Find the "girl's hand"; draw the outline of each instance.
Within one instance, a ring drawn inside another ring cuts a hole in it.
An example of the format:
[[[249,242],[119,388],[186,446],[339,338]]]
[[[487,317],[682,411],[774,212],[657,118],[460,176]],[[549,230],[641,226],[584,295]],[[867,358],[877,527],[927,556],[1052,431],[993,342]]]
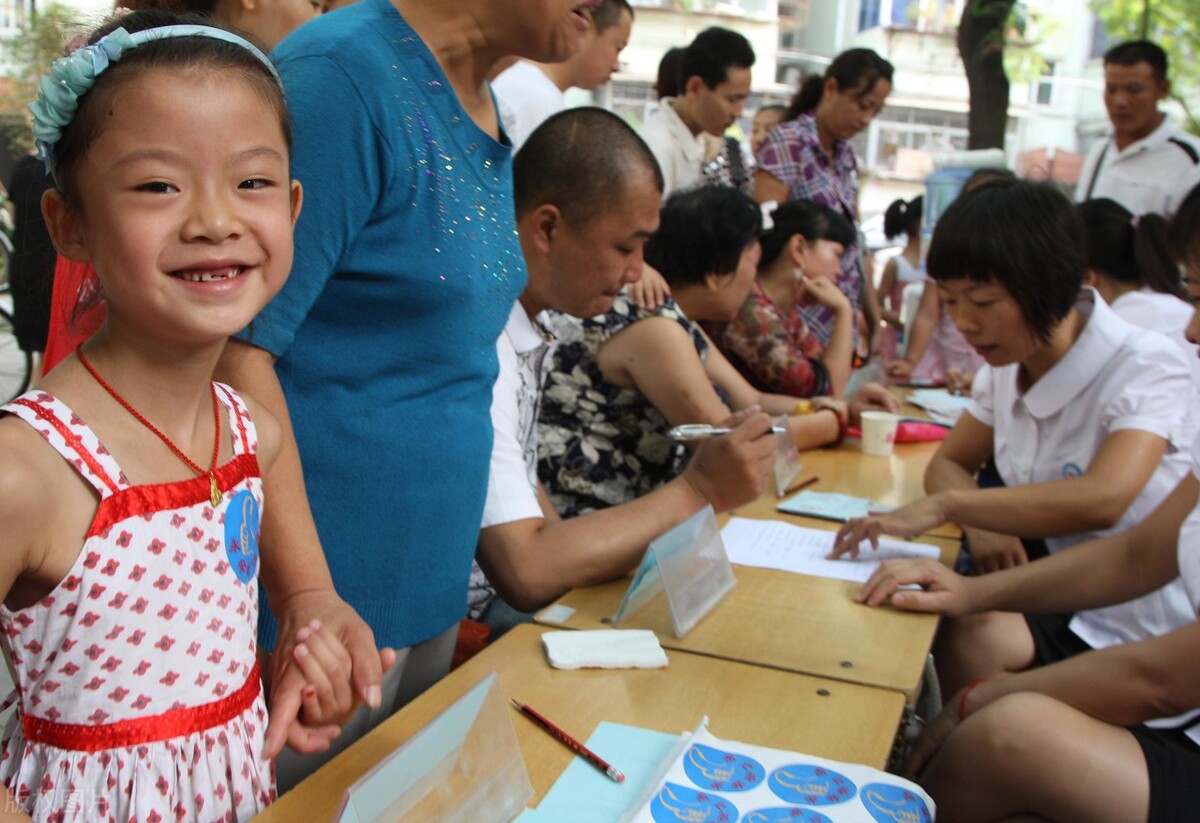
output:
[[[886,375],[890,379],[902,382],[906,381],[910,379],[914,365],[903,359],[895,359],[887,362],[885,369]]]
[[[947,390],[951,395],[970,396],[974,377],[973,373],[951,368],[946,370],[946,378]]]
[[[873,548],[877,549],[880,535],[884,533],[900,537],[913,537],[947,522],[941,503],[941,496],[936,494],[890,512],[873,512],[866,518],[851,518],[837,532],[833,549],[826,559],[835,559],[847,553],[852,559],[857,557],[861,541],[868,540]]]
[[[655,309],[663,304],[666,297],[671,294],[669,286],[661,274],[649,264],[643,264],[642,277],[637,281],[630,283],[626,288],[626,295],[638,306],[645,309]]]
[[[813,278],[805,277],[799,281],[801,294],[806,294],[813,300],[821,305],[832,309],[851,308],[850,300],[838,287],[835,282],[821,278]]]
[[[300,722],[307,726],[343,725],[360,705],[349,679],[351,661],[349,653],[331,632],[323,631],[319,620],[314,620],[296,632],[296,644],[293,649],[293,659],[306,684],[301,691],[302,704],[298,715]]]
[[[855,597],[856,601],[871,606],[889,604],[898,609],[958,616],[971,613],[973,609],[970,589],[972,581],[962,577],[932,558],[920,557],[884,561]],[[923,591],[903,590],[899,587],[919,585]]]

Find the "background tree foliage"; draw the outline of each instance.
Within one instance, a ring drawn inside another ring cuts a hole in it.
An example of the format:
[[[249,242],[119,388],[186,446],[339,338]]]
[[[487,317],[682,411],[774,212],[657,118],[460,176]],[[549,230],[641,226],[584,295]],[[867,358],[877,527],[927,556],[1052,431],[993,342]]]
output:
[[[18,153],[32,149],[33,141],[26,114],[26,106],[36,98],[39,80],[51,62],[62,54],[65,40],[79,30],[82,22],[76,10],[56,2],[50,2],[33,13],[23,26],[14,34],[0,39],[0,51],[5,56],[0,65],[0,126],[13,152]]]
[[[1091,8],[1104,25],[1113,43],[1131,39],[1148,39],[1159,44],[1169,55],[1173,97],[1185,109],[1187,129],[1200,135],[1200,63],[1197,59],[1200,54],[1200,0],[1091,0]]]

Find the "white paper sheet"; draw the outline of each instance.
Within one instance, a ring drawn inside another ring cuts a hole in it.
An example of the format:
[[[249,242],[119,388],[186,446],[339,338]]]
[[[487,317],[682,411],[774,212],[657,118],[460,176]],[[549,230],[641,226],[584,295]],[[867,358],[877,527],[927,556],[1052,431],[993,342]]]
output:
[[[941,551],[933,545],[880,538],[878,551],[873,550],[868,542],[863,541],[856,561],[845,557],[835,560],[826,560],[825,556],[832,550],[835,533],[801,527],[778,521],[731,518],[722,531],[722,538],[731,563],[768,568],[817,576],[865,583],[884,560],[899,557],[927,556],[938,559]]]

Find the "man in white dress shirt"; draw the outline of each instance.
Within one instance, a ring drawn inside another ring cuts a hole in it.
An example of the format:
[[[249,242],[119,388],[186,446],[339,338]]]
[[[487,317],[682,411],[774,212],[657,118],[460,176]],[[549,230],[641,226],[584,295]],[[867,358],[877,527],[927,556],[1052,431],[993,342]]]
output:
[[[640,132],[659,164],[664,178],[663,199],[676,191],[693,187],[701,182],[706,150],[705,133],[719,137],[741,116],[744,104],[751,91],[751,68],[755,61],[755,54],[748,40],[739,33],[726,29],[715,27],[702,31],[686,49],[681,61],[679,96],[660,99],[658,110],[647,119]]]
[[[1114,46],[1104,56],[1105,89],[1104,100],[1112,127],[1112,133],[1092,147],[1085,161],[1075,193],[1076,202],[1108,196],[1136,215],[1154,212],[1167,216],[1172,215],[1189,191],[1200,182],[1200,141],[1185,132],[1157,107],[1170,93],[1167,56],[1159,46],[1148,41],[1131,41]]]
[[[639,500],[561,521],[537,479],[536,423],[542,371],[552,349],[553,333],[549,309],[584,318],[607,312],[622,287],[641,278],[643,245],[657,227],[662,179],[652,154],[628,125],[615,115],[597,108],[574,108],[557,114],[536,129],[514,162],[514,191],[519,233],[530,277],[497,344],[500,367],[491,410],[495,433],[488,489],[477,552],[478,565],[471,579],[470,613],[498,631],[520,619],[511,611],[526,612],[542,606],[571,589],[620,577],[638,563],[649,542],[710,503],[718,512],[753,501],[764,491],[773,461],[776,437],[768,436],[771,420],[765,413],[737,414],[729,422],[737,427],[730,435],[701,443],[683,474]]]

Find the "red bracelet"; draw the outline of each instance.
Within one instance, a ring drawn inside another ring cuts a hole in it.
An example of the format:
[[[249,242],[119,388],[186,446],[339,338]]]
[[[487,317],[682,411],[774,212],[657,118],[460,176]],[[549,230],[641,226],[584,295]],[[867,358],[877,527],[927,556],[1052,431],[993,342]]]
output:
[[[986,678],[977,678],[967,685],[964,689],[961,695],[958,708],[958,718],[960,722],[965,720],[966,712],[966,702],[969,695],[975,688],[986,681]]]

